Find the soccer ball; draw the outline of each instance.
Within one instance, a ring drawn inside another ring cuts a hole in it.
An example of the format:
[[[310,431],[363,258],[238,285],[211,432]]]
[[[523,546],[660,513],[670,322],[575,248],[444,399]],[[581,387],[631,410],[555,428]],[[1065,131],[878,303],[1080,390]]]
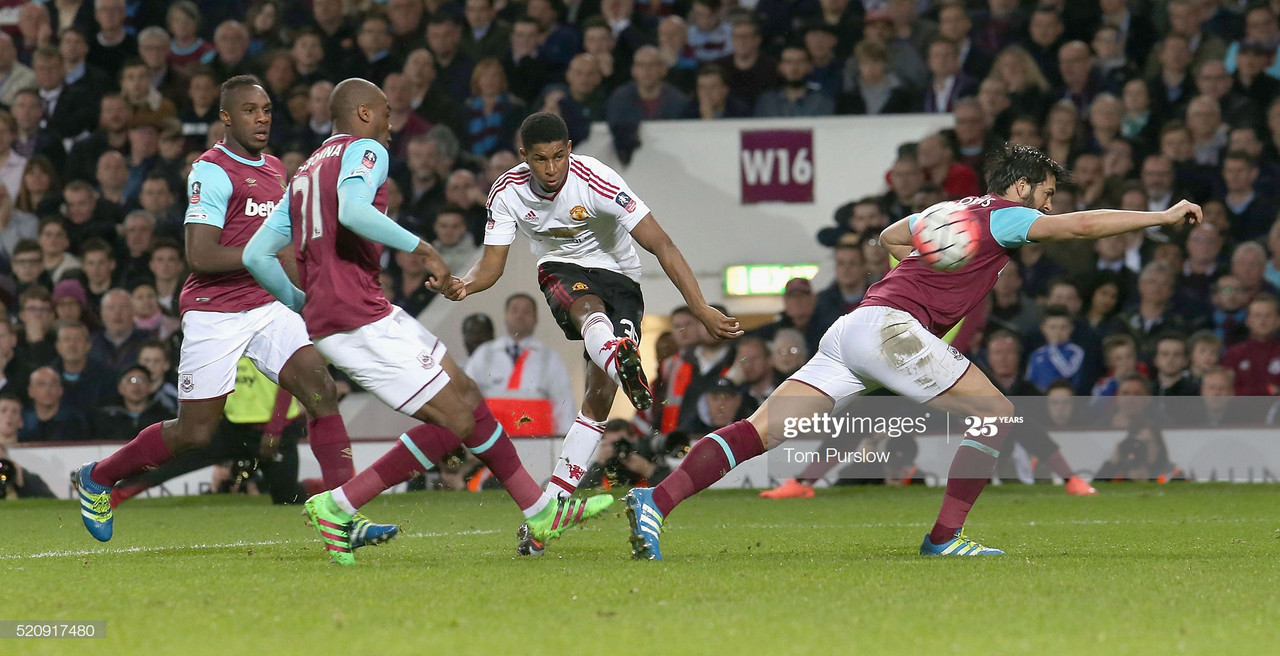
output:
[[[955,271],[965,266],[976,253],[979,245],[979,225],[963,205],[952,200],[930,206],[915,220],[912,232],[912,243],[918,255],[933,269],[941,271]]]

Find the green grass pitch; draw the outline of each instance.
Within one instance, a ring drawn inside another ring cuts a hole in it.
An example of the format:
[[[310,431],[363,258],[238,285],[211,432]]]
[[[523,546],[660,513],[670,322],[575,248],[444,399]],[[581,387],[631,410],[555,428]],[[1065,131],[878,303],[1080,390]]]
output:
[[[390,544],[358,551],[354,568],[331,565],[297,507],[272,507],[265,498],[219,497],[137,500],[117,510],[115,540],[103,546],[88,537],[72,502],[8,503],[0,513],[0,620],[106,620],[107,638],[91,640],[1,640],[0,654],[617,654],[1040,654],[1272,653],[1280,641],[1278,489],[1269,485],[1103,485],[1095,498],[1067,498],[1058,486],[989,486],[969,519],[970,536],[1010,553],[998,559],[924,559],[916,552],[941,500],[941,489],[824,489],[812,500],[764,501],[747,491],[710,492],[692,499],[672,514],[664,538],[665,563],[631,561],[622,510],[566,534],[540,559],[516,559],[513,547],[519,514],[505,495],[432,492],[385,496],[364,509],[376,521],[399,521],[405,533]]]

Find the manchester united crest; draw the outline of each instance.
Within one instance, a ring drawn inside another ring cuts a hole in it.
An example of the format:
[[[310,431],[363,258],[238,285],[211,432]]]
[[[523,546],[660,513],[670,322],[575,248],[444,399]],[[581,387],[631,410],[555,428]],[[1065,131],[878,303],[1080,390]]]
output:
[[[576,221],[586,221],[589,217],[586,208],[580,205],[576,205],[569,212],[570,218]]]

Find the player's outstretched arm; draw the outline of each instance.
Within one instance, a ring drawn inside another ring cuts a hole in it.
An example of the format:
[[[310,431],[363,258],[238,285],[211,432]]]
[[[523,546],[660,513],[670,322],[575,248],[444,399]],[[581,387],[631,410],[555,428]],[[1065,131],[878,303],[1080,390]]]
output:
[[[906,217],[894,223],[882,231],[880,235],[880,245],[896,260],[900,262],[908,257],[915,250],[911,240],[910,217]]]
[[[504,245],[485,244],[481,257],[462,278],[454,278],[451,285],[442,292],[449,299],[455,301],[461,301],[468,295],[481,292],[488,289],[499,280],[504,272],[510,246]]]
[[[279,259],[277,253],[292,243],[287,200],[280,203],[242,250],[242,264],[267,291],[295,312],[300,312],[305,302],[305,294],[293,285]]]
[[[631,231],[631,235],[640,246],[656,256],[665,273],[679,291],[696,318],[705,326],[710,334],[719,339],[734,338],[743,334],[736,318],[724,315],[707,304],[694,275],[686,260],[669,236],[650,212]]]
[[[1027,239],[1034,242],[1049,242],[1079,239],[1098,239],[1156,226],[1170,226],[1199,223],[1203,218],[1200,206],[1184,200],[1162,212],[1150,212],[1102,209],[1074,212],[1066,214],[1041,216],[1033,222],[1027,232]]]

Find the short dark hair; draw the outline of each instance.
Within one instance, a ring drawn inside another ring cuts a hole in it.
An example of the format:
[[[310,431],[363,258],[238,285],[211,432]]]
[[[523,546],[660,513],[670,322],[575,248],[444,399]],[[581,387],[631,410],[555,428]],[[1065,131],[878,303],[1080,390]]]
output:
[[[710,76],[716,76],[727,85],[728,83],[728,77],[726,72],[723,67],[713,62],[702,65],[699,69],[697,73],[698,78]]]
[[[1258,162],[1256,158],[1248,152],[1240,150],[1234,150],[1227,153],[1223,158],[1223,162],[1225,165],[1226,160],[1236,160],[1244,162],[1249,168],[1258,168]]]
[[[518,292],[509,296],[504,303],[504,310],[508,308],[512,302],[518,299],[523,299],[528,300],[536,312],[537,304],[534,298],[530,294],[522,292]]]
[[[230,94],[241,88],[251,86],[262,86],[262,82],[255,75],[237,75],[228,79],[221,85],[220,96],[220,108],[224,108],[227,103],[227,99]]]
[[[1041,321],[1046,321],[1053,318],[1066,318],[1069,322],[1072,318],[1071,312],[1065,307],[1058,305],[1054,305],[1046,308],[1043,313]]]
[[[1001,194],[1020,179],[1025,179],[1033,186],[1044,183],[1049,175],[1053,175],[1057,182],[1065,186],[1070,183],[1070,174],[1064,167],[1042,151],[1028,146],[1008,143],[994,151],[987,157],[986,168],[986,178],[988,193]]]
[[[520,127],[521,142],[524,148],[528,149],[536,145],[559,142],[569,140],[567,125],[559,115],[549,112],[537,112],[525,118]]]
[[[92,237],[84,242],[81,246],[81,256],[83,257],[92,252],[101,252],[106,253],[110,260],[115,260],[113,247],[100,237]]]
[[[1046,395],[1051,392],[1057,389],[1065,389],[1075,395],[1075,391],[1073,386],[1069,380],[1063,379],[1059,379],[1050,384],[1045,391]]]

